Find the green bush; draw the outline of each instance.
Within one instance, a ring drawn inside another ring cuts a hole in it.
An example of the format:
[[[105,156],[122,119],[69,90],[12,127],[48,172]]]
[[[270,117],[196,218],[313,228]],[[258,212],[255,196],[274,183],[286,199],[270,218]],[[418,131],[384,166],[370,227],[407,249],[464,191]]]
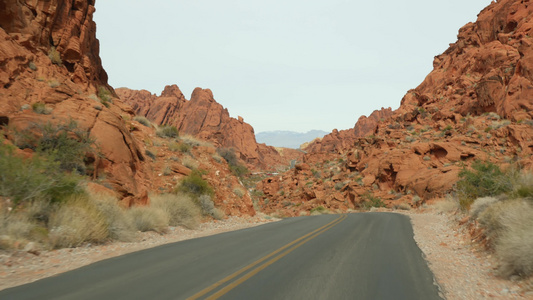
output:
[[[211,196],[206,194],[205,194],[203,195],[202,195],[198,198],[197,203],[201,209],[201,210],[204,215],[208,215],[213,217],[214,218],[219,220],[223,218],[224,217],[224,213],[215,207]]]
[[[490,162],[485,162],[477,160],[472,165],[471,170],[464,168],[459,174],[459,180],[456,185],[457,195],[459,199],[460,205],[463,210],[468,210],[475,199],[488,196],[495,196],[512,191],[512,179],[510,175],[505,173],[496,165]]]
[[[373,207],[379,208],[380,207],[386,207],[386,205],[382,200],[382,199],[373,195],[369,193],[367,193],[363,195],[362,196],[363,203],[362,201],[361,206],[364,209],[369,209]]]
[[[310,214],[313,215],[327,214],[328,212],[328,210],[322,206],[318,206],[318,207],[313,208],[310,210]]]
[[[39,127],[42,135],[37,142],[36,151],[52,158],[60,163],[60,169],[67,171],[77,170],[80,174],[85,174],[85,164],[84,160],[87,152],[94,152],[93,147],[96,141],[90,135],[88,131],[79,129],[77,123],[71,120],[69,123],[56,125],[51,123],[47,123]]]
[[[37,102],[32,104],[32,109],[35,113],[40,114],[50,114],[51,110],[46,107],[45,103],[39,102]]]
[[[49,202],[59,202],[71,195],[82,193],[81,178],[74,174],[68,174],[61,171],[59,162],[50,159],[37,154],[30,159],[24,159],[14,155],[13,149],[3,144],[0,140],[0,196],[11,200],[15,206],[21,203],[27,203],[35,200]]]
[[[235,175],[239,177],[241,177],[249,173],[249,171],[247,167],[239,163],[238,159],[235,153],[235,150],[231,148],[219,148],[218,147],[217,152],[221,157],[225,159],[228,164],[230,168],[230,171]]]
[[[182,179],[176,190],[178,192],[184,193],[190,195],[194,198],[198,199],[202,195],[207,195],[212,196],[214,195],[214,191],[207,181],[204,180],[201,175],[201,172],[197,170],[193,170],[190,175]]]
[[[167,138],[177,138],[179,135],[179,133],[176,127],[175,126],[167,125],[163,125],[165,126],[161,126],[156,130],[156,134],[158,137]]]
[[[112,96],[111,92],[106,88],[102,86],[98,87],[98,96],[100,99],[102,104],[107,107],[109,108],[110,104],[108,103],[113,103]]]
[[[90,137],[90,133],[86,130],[79,129],[76,121],[71,120],[66,123],[53,124],[49,122],[44,124],[36,124],[28,130],[20,132],[12,128],[15,138],[15,143],[20,149],[29,148],[34,150],[42,156],[51,158],[53,160],[59,162],[59,169],[67,171],[71,171],[75,170],[81,174],[85,174],[85,160],[86,154],[94,151],[95,140]]]

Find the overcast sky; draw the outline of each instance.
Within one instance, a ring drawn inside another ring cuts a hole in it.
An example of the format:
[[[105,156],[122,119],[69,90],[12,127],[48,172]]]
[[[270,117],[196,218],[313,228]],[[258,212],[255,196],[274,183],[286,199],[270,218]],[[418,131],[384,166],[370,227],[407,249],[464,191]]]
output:
[[[227,108],[233,117],[241,116],[258,132],[276,130],[290,130],[302,132],[317,129],[328,131],[353,127],[358,118],[382,107],[397,108],[407,90],[417,87],[432,69],[433,58],[447,49],[449,44],[455,42],[459,28],[469,22],[474,22],[478,14],[491,0],[384,0],[380,1],[340,0],[281,0],[261,1],[239,0],[97,0],[95,17],[102,61],[112,86],[146,90],[159,95],[166,85],[177,84],[188,100],[195,87],[210,88],[217,101]]]

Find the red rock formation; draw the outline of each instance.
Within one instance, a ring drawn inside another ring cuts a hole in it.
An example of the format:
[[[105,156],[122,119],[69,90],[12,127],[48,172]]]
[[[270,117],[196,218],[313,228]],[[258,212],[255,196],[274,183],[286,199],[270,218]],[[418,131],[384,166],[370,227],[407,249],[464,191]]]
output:
[[[190,102],[186,99],[176,85],[166,87],[159,97],[146,91],[135,91],[124,88],[117,89],[117,93],[122,100],[132,106],[136,114],[145,116],[154,123],[174,125],[182,133],[189,134],[212,143],[217,147],[234,148],[239,158],[248,163],[250,167],[265,169],[279,166],[288,165],[290,160],[301,157],[300,151],[284,151],[285,155],[281,155],[275,148],[257,143],[253,128],[240,117],[236,119],[230,117],[228,110],[214,100],[213,93],[208,89],[196,88],[192,93]]]
[[[143,152],[131,135],[121,115],[130,113],[119,103],[100,103],[112,100],[113,90],[107,84],[107,75],[102,67],[99,55],[99,43],[95,36],[96,26],[92,19],[95,10],[94,1],[70,0],[32,1],[26,2],[7,0],[0,0],[0,99],[0,117],[2,124],[21,131],[34,132],[35,125],[50,122],[57,124],[76,120],[79,129],[88,131],[95,140],[101,155],[89,157],[87,161],[94,177],[106,176],[108,182],[128,204],[146,201],[146,189],[150,177],[145,169]],[[46,106],[46,114],[35,113],[29,108],[38,102]],[[101,98],[105,89],[108,93],[105,100],[99,99],[96,95],[99,88]]]
[[[278,211],[283,208],[289,215],[298,215],[298,209],[286,210],[288,202],[307,210],[320,206],[336,209],[355,208],[363,203],[368,194],[378,196],[391,206],[408,201],[413,207],[420,204],[416,195],[424,199],[441,196],[452,190],[462,167],[470,165],[475,159],[490,160],[505,167],[514,162],[518,162],[525,168],[533,169],[533,120],[533,5],[526,1],[512,0],[502,0],[491,4],[480,13],[476,22],[467,24],[459,30],[458,41],[433,61],[434,69],[416,89],[408,91],[402,100],[400,108],[393,112],[385,111],[383,115],[374,118],[360,119],[353,130],[336,131],[307,147],[308,153],[303,160],[315,167],[310,172],[305,170],[294,173],[286,173],[275,180],[267,179],[261,185],[265,193],[271,193],[273,181],[282,192],[267,196],[270,202],[263,204],[266,211]],[[309,199],[302,203],[298,198]]]
[[[384,120],[391,116],[392,112],[391,108],[382,108],[379,110],[375,110],[369,117],[361,116],[356,123],[353,129],[343,130],[339,131],[335,129],[332,133],[325,136],[321,139],[317,139],[305,146],[303,150],[312,153],[318,153],[322,152],[329,153],[340,153],[352,147],[357,140],[357,139],[371,135],[373,135],[379,122]]]
[[[39,126],[46,123],[59,124],[75,121],[78,129],[89,134],[95,141],[95,154],[87,153],[86,161],[87,173],[95,180],[89,183],[91,190],[117,195],[126,206],[148,203],[148,192],[171,192],[182,177],[192,172],[186,165],[188,158],[208,173],[203,176],[215,189],[215,205],[229,215],[255,214],[250,197],[237,178],[232,175],[225,161],[216,161],[213,156],[215,149],[192,144],[190,150],[196,160],[183,153],[177,153],[171,150],[170,141],[157,137],[154,130],[131,120],[134,115],[133,109],[116,98],[114,90],[107,84],[107,75],[102,67],[99,55],[99,45],[95,35],[96,26],[92,19],[95,9],[93,0],[65,0],[31,1],[0,0],[0,133],[5,143],[18,144],[18,133],[39,136]],[[200,90],[192,101],[187,101],[176,86],[167,87],[157,101],[147,92],[136,94],[157,104],[142,114],[154,117],[157,122],[168,124],[181,106],[190,106],[192,111],[207,118],[204,127],[215,128],[217,122],[223,123],[229,120],[227,111],[220,109],[217,117],[215,110],[203,111],[203,105],[218,107],[207,91]],[[226,127],[237,128],[230,132],[236,135],[234,143],[244,140],[243,133],[254,135],[252,128],[241,120],[230,119]],[[34,153],[26,149],[17,151],[22,157],[30,157]],[[254,143],[257,153],[270,150]],[[194,132],[199,129],[193,123],[189,123],[187,128]],[[32,110],[32,104],[46,108],[42,111]],[[233,193],[236,188],[243,189],[242,195]],[[230,146],[232,141],[227,135],[225,142]],[[251,151],[241,146],[245,154]]]

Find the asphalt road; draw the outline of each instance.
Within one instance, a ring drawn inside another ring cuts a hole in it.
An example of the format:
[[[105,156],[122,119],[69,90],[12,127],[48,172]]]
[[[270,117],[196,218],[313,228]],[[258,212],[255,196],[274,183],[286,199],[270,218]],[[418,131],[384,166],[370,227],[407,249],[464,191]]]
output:
[[[341,215],[327,215],[293,218],[252,228],[165,245],[106,260],[75,270],[29,284],[0,291],[0,299],[76,299],[313,299],[422,299],[426,300],[439,299],[437,287],[433,283],[433,276],[414,241],[412,228],[407,216],[391,213],[360,213]]]

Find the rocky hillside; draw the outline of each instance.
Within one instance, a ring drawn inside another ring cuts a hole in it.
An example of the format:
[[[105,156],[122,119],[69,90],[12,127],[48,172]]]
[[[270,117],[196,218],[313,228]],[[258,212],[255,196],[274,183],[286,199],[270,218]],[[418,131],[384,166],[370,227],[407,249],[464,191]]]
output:
[[[335,132],[308,146],[304,162],[289,173],[262,181],[263,207],[268,211],[282,210],[295,215],[300,209],[310,210],[321,206],[334,209],[352,208],[370,204],[395,206],[406,202],[416,207],[425,199],[444,195],[452,189],[461,169],[476,160],[489,160],[503,166],[516,163],[526,168],[533,168],[533,30],[533,7],[528,1],[502,0],[491,4],[480,13],[476,22],[467,24],[459,30],[458,39],[442,54],[435,57],[433,70],[418,87],[407,92],[396,111],[384,110],[374,112],[374,117],[360,119],[353,130]]]
[[[230,117],[228,110],[215,101],[212,91],[208,89],[196,88],[188,101],[176,85],[166,86],[160,96],[155,95],[145,90],[132,90],[125,88],[117,88],[117,93],[122,100],[131,106],[137,115],[144,116],[154,123],[160,125],[174,125],[180,133],[189,134],[212,143],[217,147],[235,149],[237,156],[245,162],[253,169],[276,169],[288,165],[292,160],[301,158],[302,152],[292,149],[286,149],[279,151],[273,147],[257,143],[253,127],[244,121],[242,117],[234,118]]]
[[[239,148],[242,157],[250,161],[258,161],[265,157],[263,162],[283,164],[286,160],[273,148],[255,144],[252,127],[241,120],[230,119],[227,111],[215,102],[209,90],[196,89],[192,101],[186,101],[177,87],[168,87],[162,96],[168,102],[178,99],[176,104],[189,107],[191,122],[185,122],[186,116],[170,121],[171,112],[161,116],[161,123],[178,124],[183,131],[198,136],[200,141],[193,137],[171,138],[158,136],[154,127],[144,125],[134,120],[135,113],[130,106],[122,102],[107,82],[107,75],[102,66],[99,54],[99,43],[95,36],[96,26],[93,20],[94,0],[75,0],[25,1],[0,0],[0,142],[16,145],[19,156],[32,157],[37,149],[36,141],[48,138],[78,139],[82,137],[93,145],[86,152],[80,163],[74,166],[74,171],[87,177],[90,189],[116,195],[126,206],[149,203],[148,193],[171,192],[185,176],[197,169],[202,169],[202,176],[215,190],[214,204],[228,215],[255,214],[249,194],[236,176],[231,172],[228,163],[215,152],[218,146]],[[196,123],[201,114],[208,117],[204,122]],[[203,142],[203,138],[213,141],[215,145]],[[66,131],[69,136],[62,136]]]

